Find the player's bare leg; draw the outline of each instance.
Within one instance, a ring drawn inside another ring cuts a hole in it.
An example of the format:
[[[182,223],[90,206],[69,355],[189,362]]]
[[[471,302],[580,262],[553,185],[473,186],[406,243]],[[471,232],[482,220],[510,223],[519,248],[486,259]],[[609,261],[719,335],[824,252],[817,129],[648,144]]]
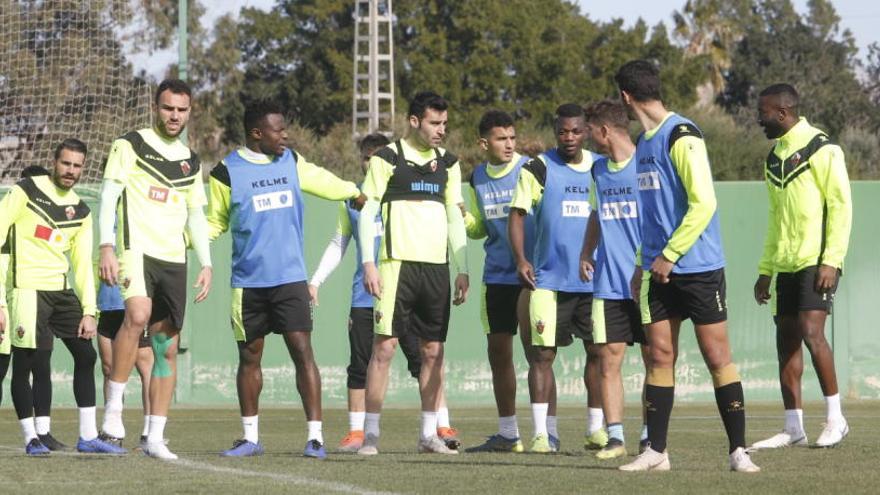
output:
[[[419,387],[421,399],[421,432],[418,447],[420,453],[428,453],[457,454],[457,450],[451,449],[437,434],[437,412],[440,407],[442,397],[443,375],[442,369],[443,365],[444,347],[442,342],[420,339],[421,368],[419,379]]]
[[[374,455],[378,453],[379,419],[387,388],[390,365],[397,347],[398,339],[395,337],[376,334],[374,338],[371,357],[367,369],[365,397],[366,412],[365,425],[365,436],[364,443],[358,453],[362,455]]]
[[[604,428],[605,419],[603,411],[603,404],[601,382],[601,369],[600,346],[584,342],[586,357],[583,380],[587,393],[587,404],[588,408],[587,427],[584,442],[584,448],[588,450],[595,450],[604,448],[608,440],[608,435]]]
[[[166,447],[164,430],[167,422],[168,413],[175,389],[177,376],[177,358],[180,329],[175,328],[168,317],[150,326],[151,344],[154,356],[154,363],[149,390],[151,409],[150,423],[146,443],[143,447],[143,452],[152,457],[167,460],[172,460],[178,458]]]
[[[599,381],[600,393],[602,401],[602,407],[608,427],[608,438],[603,450],[596,456],[604,459],[625,456],[626,452],[624,446],[623,425],[624,393],[621,368],[627,347],[627,343],[611,343],[602,345],[596,345],[601,376]]]

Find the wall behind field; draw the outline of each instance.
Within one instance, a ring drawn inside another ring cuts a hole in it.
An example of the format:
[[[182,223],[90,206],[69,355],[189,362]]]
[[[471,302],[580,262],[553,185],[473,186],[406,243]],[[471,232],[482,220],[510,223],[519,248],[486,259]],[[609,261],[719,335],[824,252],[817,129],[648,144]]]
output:
[[[751,295],[766,226],[766,190],[762,182],[721,182],[716,184],[726,254],[731,345],[742,375],[748,400],[779,400],[774,331],[768,307],[756,306]],[[877,337],[872,309],[880,292],[880,267],[874,250],[880,243],[880,224],[870,213],[880,211],[880,182],[854,182],[854,218],[852,240],[833,315],[825,331],[833,345],[842,392],[850,398],[880,398],[880,341]],[[177,402],[187,404],[234,406],[237,402],[235,384],[237,354],[230,327],[229,236],[224,236],[213,246],[214,286],[207,302],[188,306],[183,341],[186,352],[180,356]],[[469,253],[473,286],[467,304],[453,309],[446,354],[447,392],[451,405],[493,405],[490,374],[479,315],[479,284],[483,255],[481,242],[470,242]],[[354,269],[354,249],[350,249],[341,265],[320,290],[320,305],[315,308],[314,346],[322,377],[324,405],[344,408],[348,357],[347,322],[351,275]],[[269,336],[264,357],[264,383],[262,405],[298,405],[294,370],[280,336]],[[690,323],[683,324],[680,353],[677,369],[677,399],[692,401],[713,401],[711,379],[702,362]],[[313,271],[335,227],[336,204],[308,197],[306,203],[306,258],[309,269]],[[560,400],[571,403],[585,403],[582,376],[585,362],[583,347],[577,344],[561,350],[555,366]],[[407,373],[403,356],[398,352],[386,402],[395,405],[416,405],[418,399],[416,382]],[[73,406],[71,360],[63,346],[57,346],[53,358],[54,404]],[[644,374],[637,347],[626,355],[624,378],[628,399],[636,401]],[[528,402],[525,360],[517,343],[518,402]],[[804,398],[814,401],[822,396],[808,358]],[[139,403],[139,381],[133,376],[126,398],[129,404]],[[191,256],[190,283],[198,270]],[[96,367],[97,383],[100,388],[100,367]]]

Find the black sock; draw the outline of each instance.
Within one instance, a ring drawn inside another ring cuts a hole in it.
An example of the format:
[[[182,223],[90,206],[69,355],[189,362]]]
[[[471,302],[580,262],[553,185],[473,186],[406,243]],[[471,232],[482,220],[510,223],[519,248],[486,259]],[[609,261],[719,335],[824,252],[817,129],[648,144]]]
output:
[[[35,350],[31,349],[12,348],[12,366],[11,393],[18,420],[34,416],[33,411],[33,395],[30,383],[30,378]]]
[[[33,350],[32,364],[33,382],[32,396],[34,416],[50,416],[52,397],[51,366],[51,350]]]
[[[78,338],[64,338],[63,341],[73,357],[74,365],[73,387],[75,400],[78,407],[95,407],[96,401],[94,371],[97,355],[91,341]]]
[[[737,381],[715,389],[716,402],[729,440],[729,452],[733,452],[737,447],[745,447],[745,415],[743,390],[741,382]]]
[[[11,358],[11,353],[9,354],[0,354],[0,405],[2,405],[2,392],[3,388],[2,386],[8,370]]]
[[[647,384],[645,388],[647,411],[648,441],[650,441],[652,450],[662,453],[666,450],[668,427],[674,400],[674,387],[664,387]]]

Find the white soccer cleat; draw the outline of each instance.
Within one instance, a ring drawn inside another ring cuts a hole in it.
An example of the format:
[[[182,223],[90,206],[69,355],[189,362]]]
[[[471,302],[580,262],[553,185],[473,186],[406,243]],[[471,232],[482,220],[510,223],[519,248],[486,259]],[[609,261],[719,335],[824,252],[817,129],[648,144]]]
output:
[[[754,443],[746,451],[751,452],[766,449],[774,449],[795,446],[805,447],[809,444],[805,433],[803,432],[795,433],[784,431],[771,437]]]
[[[433,435],[428,438],[420,439],[418,443],[418,453],[424,453],[453,454],[459,454],[458,450],[450,449],[445,442],[436,435]]]
[[[827,448],[834,447],[838,444],[848,435],[849,431],[848,422],[843,418],[825,423],[822,432],[816,442],[815,446],[821,448]]]
[[[735,472],[748,473],[756,473],[761,471],[760,467],[759,467],[753,463],[749,455],[743,447],[739,447],[730,454],[729,459],[730,470]]]
[[[164,442],[148,442],[143,445],[143,451],[147,456],[163,460],[177,460],[178,456],[170,451]]]
[[[625,471],[669,471],[671,468],[667,452],[660,453],[649,447],[631,463],[619,466],[618,470]]]
[[[122,419],[122,411],[105,411],[104,418],[101,431],[117,439],[123,439],[125,436],[125,428]]]
[[[378,445],[379,437],[376,435],[367,433],[364,439],[363,444],[357,451],[357,455],[376,455],[379,453],[378,449]]]

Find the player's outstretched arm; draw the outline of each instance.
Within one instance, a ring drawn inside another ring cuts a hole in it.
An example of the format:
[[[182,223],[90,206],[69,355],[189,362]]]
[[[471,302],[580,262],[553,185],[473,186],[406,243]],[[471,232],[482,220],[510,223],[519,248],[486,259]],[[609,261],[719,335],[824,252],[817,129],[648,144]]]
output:
[[[343,180],[328,170],[305,160],[301,155],[297,155],[297,172],[300,185],[302,191],[321,198],[331,200],[342,200],[358,198],[362,195],[356,184]]]

